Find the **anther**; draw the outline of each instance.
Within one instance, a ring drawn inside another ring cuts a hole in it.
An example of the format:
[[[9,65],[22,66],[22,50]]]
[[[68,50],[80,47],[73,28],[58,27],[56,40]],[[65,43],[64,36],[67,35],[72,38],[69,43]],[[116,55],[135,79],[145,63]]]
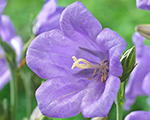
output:
[[[94,70],[92,77],[93,78],[89,78],[89,80],[92,80],[95,76],[100,75],[101,75],[101,82],[106,82],[106,80],[108,76],[109,68],[109,64],[107,60],[102,60],[100,64],[101,65],[96,64],[94,65],[92,64],[88,61],[84,59],[78,59],[74,56],[72,57],[74,61],[74,62],[71,68],[72,69],[75,67],[77,67],[81,69],[88,69],[93,68]]]

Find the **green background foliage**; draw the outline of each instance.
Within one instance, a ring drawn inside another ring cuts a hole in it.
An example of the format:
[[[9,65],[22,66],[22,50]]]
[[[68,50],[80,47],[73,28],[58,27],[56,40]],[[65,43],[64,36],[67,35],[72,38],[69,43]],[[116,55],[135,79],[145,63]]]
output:
[[[150,16],[150,11],[148,11],[137,9],[135,0],[81,0],[81,1],[89,10],[100,22],[102,24],[103,28],[107,27],[115,31],[123,37],[128,44],[127,50],[133,46],[132,40],[132,36],[135,31],[135,26],[141,24],[148,24],[150,23],[149,14]],[[5,9],[3,14],[9,15],[15,26],[17,31],[17,34],[21,36],[25,44],[28,41],[31,36],[32,23],[36,16],[43,6],[44,0],[7,0],[7,5]],[[31,79],[31,86],[32,104],[31,109],[32,107],[32,111],[36,105],[36,100],[34,95],[36,90],[40,84],[41,83],[41,79],[36,75],[25,65],[21,71],[20,70],[20,74],[23,73],[28,77],[25,79]],[[26,118],[26,103],[25,96],[24,87],[18,87],[19,94],[18,99],[18,109],[17,120],[22,120],[25,116]],[[146,110],[150,109],[147,106],[146,101],[147,97],[145,96],[143,97],[138,97],[135,104],[131,107],[131,110]],[[9,91],[9,84],[7,84],[1,92],[0,90],[0,105],[4,102],[1,102],[5,100],[9,103],[10,94]],[[66,6],[76,1],[77,0],[58,0],[59,7],[60,6]],[[116,118],[115,119],[116,113],[115,106],[114,104],[109,114],[109,120],[115,120]],[[78,116],[72,118],[58,119],[53,119],[56,120],[85,120],[80,113]],[[23,82],[22,82],[18,80],[18,86],[23,86]],[[131,111],[125,111],[124,110],[123,115],[124,116],[130,112]],[[147,39],[145,43],[150,45],[150,43]],[[1,114],[0,112],[0,120],[2,119]],[[0,110],[1,112],[1,107]]]

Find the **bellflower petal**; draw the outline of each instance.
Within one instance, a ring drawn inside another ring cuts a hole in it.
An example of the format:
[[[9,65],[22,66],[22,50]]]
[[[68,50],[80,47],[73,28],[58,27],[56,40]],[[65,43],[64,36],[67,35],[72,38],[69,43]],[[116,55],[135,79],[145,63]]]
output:
[[[5,59],[3,55],[3,52],[0,46],[0,90],[9,82],[10,78],[10,70],[9,70]]]
[[[23,43],[22,38],[20,36],[16,36],[12,38],[11,37],[10,43],[11,45],[14,49],[16,53],[17,57],[17,62],[20,62],[22,53]]]
[[[150,96],[150,71],[145,77],[143,81],[142,88],[145,93]]]
[[[133,103],[134,105],[135,99],[136,98],[127,98],[123,106],[124,106],[124,109],[128,111],[130,110],[130,107]]]
[[[46,2],[43,7],[39,14],[38,13],[36,25],[34,29],[36,35],[37,35],[43,32],[52,30],[53,29],[60,29],[59,21],[60,17],[61,14],[64,9],[63,7],[58,7],[57,5],[57,1],[55,0],[50,0]]]
[[[0,90],[2,90],[2,89],[10,80],[10,78],[11,74],[9,69],[8,69],[1,75],[0,76]]]
[[[150,1],[148,0],[136,0],[136,2],[137,8],[146,10],[150,10]]]
[[[100,62],[99,58],[94,55],[90,55],[89,53],[90,52],[83,49],[79,49],[82,48],[84,48],[95,49],[94,51],[96,51],[96,49],[88,42],[87,42],[85,38],[81,40],[83,41],[81,43],[78,39],[78,41],[73,41],[67,37],[63,35],[63,34],[61,31],[57,30],[52,30],[54,31],[46,32],[36,37],[34,41],[31,43],[29,48],[27,52],[27,58],[26,56],[28,66],[39,76],[43,78],[48,79],[51,77],[54,77],[62,74],[63,76],[65,72],[61,72],[65,69],[69,69],[69,71],[71,67],[73,62],[72,57],[73,56],[75,55],[79,57],[81,56],[82,57],[87,58],[92,61],[92,60],[98,63]],[[101,54],[98,50],[97,53]],[[69,49],[69,53],[68,51]]]
[[[4,15],[2,15],[1,18],[2,19],[1,23],[0,34],[2,38],[3,41],[8,41],[13,37],[16,35],[15,27],[14,26],[12,22],[9,17],[10,16]]]
[[[107,52],[109,52],[107,57],[109,57],[104,59],[108,59],[108,58],[110,59],[110,63],[108,64],[110,64],[109,68],[110,66],[109,70],[111,74],[115,76],[119,76],[121,75],[123,71],[122,66],[120,62],[120,57],[123,52],[125,49],[127,45],[123,38],[117,33],[113,31],[108,28],[104,28],[97,37],[97,42],[100,47],[104,49],[104,50],[107,55]]]
[[[38,90],[36,92],[36,97],[38,102],[39,108],[44,115],[48,116],[61,118],[74,116],[80,113],[80,107],[81,103],[84,93],[82,90],[86,87],[87,83],[91,82],[89,81],[81,80],[73,83],[67,84],[62,84],[62,82],[59,82],[61,78],[64,81],[63,79],[67,79],[66,78],[62,78],[59,77],[54,79],[48,80],[40,86]],[[45,92],[45,91],[49,91],[50,92]]]
[[[81,2],[78,1],[68,6],[62,13],[60,20],[60,25],[63,32],[65,36],[70,37],[71,37],[72,40],[76,39],[77,41],[78,37],[75,37],[79,34],[82,34],[87,36],[91,38],[93,41],[97,36],[100,31],[101,31],[102,27],[98,20],[93,16],[90,12]]]
[[[7,3],[5,0],[0,0],[0,23],[1,21],[1,16],[5,7]]]
[[[12,22],[9,17],[10,16],[5,15],[1,15],[6,4],[6,1],[2,0],[0,0],[0,37],[1,37],[3,41],[7,42],[13,47],[16,52],[17,56],[16,60],[18,61],[16,62],[19,62],[21,58],[21,54],[23,45],[22,39],[18,36],[16,36],[16,33],[15,28]],[[6,61],[4,57],[4,53],[2,49],[1,48],[0,46],[0,91],[9,81],[11,76],[10,71],[7,65]]]
[[[8,68],[6,61],[4,57],[3,52],[0,46],[0,90],[9,82],[10,78],[10,70]]]
[[[39,76],[48,80],[39,87],[36,92],[36,97],[38,104],[39,108],[44,115],[51,117],[55,117],[62,118],[71,117],[77,115],[80,111],[86,117],[100,117],[107,116],[119,89],[120,83],[118,76],[122,74],[122,69],[120,61],[121,54],[127,45],[123,38],[121,37],[115,32],[107,28],[103,30],[102,29],[101,25],[98,21],[85,7],[80,1],[70,4],[61,14],[60,22],[61,30],[54,30],[40,34],[32,41],[28,48],[26,58],[28,66]]]
[[[145,45],[144,46],[145,37],[142,36],[137,32],[136,31],[132,37],[132,40],[136,48],[136,56],[139,57],[143,55],[144,49],[143,49]]]
[[[136,111],[129,113],[125,118],[124,120],[149,120],[150,118],[150,113],[145,111]]]
[[[89,84],[85,90],[86,95],[85,93],[82,103],[81,108],[83,116],[87,118],[90,117],[100,116],[103,117],[107,117],[107,116],[117,94],[120,86],[120,79],[116,77],[112,76],[110,76],[106,82],[106,84],[99,81],[94,81]]]
[[[149,62],[150,58],[150,53],[148,52],[150,49],[150,47],[149,47],[145,45],[144,46],[144,42],[143,37],[140,37],[140,34],[136,33],[133,36],[133,41],[135,44],[135,46],[137,50],[136,55],[137,53],[136,59],[136,63],[138,63],[138,64],[135,68],[133,72],[131,73],[128,83],[126,87],[125,94],[126,99],[133,101],[134,101],[135,98],[140,95],[145,95],[145,93],[142,88],[142,84],[145,77],[150,70],[150,66]],[[131,106],[125,106],[125,108],[129,108]],[[124,103],[126,104],[124,105],[130,105],[128,104]]]

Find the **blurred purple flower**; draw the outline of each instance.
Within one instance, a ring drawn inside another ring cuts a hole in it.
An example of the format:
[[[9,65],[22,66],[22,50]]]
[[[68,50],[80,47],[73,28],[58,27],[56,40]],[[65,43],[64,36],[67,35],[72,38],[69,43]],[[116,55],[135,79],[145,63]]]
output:
[[[135,111],[130,113],[125,117],[125,119],[123,120],[150,120],[150,113],[146,111]]]
[[[12,47],[13,47],[17,55],[17,62],[19,62],[21,58],[21,53],[23,45],[23,43],[21,37],[17,36],[16,35],[15,27],[14,26],[9,17],[10,16],[5,15],[1,15],[2,13],[0,15],[0,37],[1,37],[3,41],[8,42],[11,46]],[[9,82],[10,78],[10,71],[7,65],[6,61],[4,57],[4,53],[2,49],[1,48],[0,46],[0,69],[1,67],[0,72],[0,90]],[[5,0],[1,0],[0,1],[0,8],[1,8],[5,9],[4,8],[7,3],[3,1]],[[2,3],[4,3],[6,3],[1,5],[1,2],[2,1]]]
[[[38,15],[37,18],[37,20],[34,27],[33,26],[33,30],[35,34],[36,35],[37,35],[43,32],[52,30],[53,29],[60,29],[59,21],[60,17],[61,14],[64,9],[65,8],[57,6],[57,0],[48,0],[46,1],[45,2],[45,3],[42,9]]]
[[[51,117],[63,118],[70,117],[74,116],[81,112],[85,118],[91,117],[106,117],[108,114],[115,99],[120,86],[120,79],[118,78],[123,72],[122,66],[120,62],[120,58],[122,53],[125,49],[127,45],[123,38],[113,31],[108,28],[102,29],[102,27],[98,20],[90,13],[82,3],[78,1],[70,5],[63,11],[61,15],[60,22],[61,30],[54,30],[47,32],[42,33],[33,40],[28,49],[26,58],[28,66],[39,76],[48,80],[41,85],[36,92],[36,96],[39,108],[44,115]]]
[[[145,77],[143,81],[142,88],[145,93],[149,96],[150,96],[150,70],[149,72]]]
[[[150,10],[150,0],[136,0],[136,2],[137,8],[146,10]]]
[[[142,95],[146,95],[142,88],[143,81],[145,77],[148,73],[149,71],[150,73],[150,63],[149,65],[150,57],[150,47],[144,44],[144,42],[145,38],[138,33],[136,32],[133,36],[133,42],[135,46],[136,50],[136,63],[138,63],[138,64],[135,68],[133,72],[131,73],[128,83],[126,87],[125,94],[126,101],[124,105],[124,108],[127,110],[129,110],[131,105],[133,104],[137,96]]]
[[[1,16],[5,7],[7,3],[5,0],[0,0],[0,15]],[[1,21],[1,17],[0,17],[0,21]]]

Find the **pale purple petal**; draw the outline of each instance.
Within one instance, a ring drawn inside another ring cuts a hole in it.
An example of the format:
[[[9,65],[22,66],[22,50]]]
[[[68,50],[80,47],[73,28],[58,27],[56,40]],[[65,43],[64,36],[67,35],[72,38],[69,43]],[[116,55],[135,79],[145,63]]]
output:
[[[130,98],[126,99],[126,100],[124,104],[124,109],[127,111],[129,111],[132,104],[135,102],[135,98]]]
[[[143,81],[142,88],[145,93],[150,96],[150,71],[145,77]]]
[[[2,38],[3,41],[10,41],[10,39],[16,35],[16,33],[15,28],[12,22],[9,17],[10,16],[4,15],[2,15],[1,18],[2,19],[1,23],[0,34]]]
[[[94,42],[95,40],[97,35],[98,35],[102,28],[101,24],[99,22],[90,12],[80,1],[78,1],[68,6],[62,13],[60,20],[60,25],[62,30],[66,36],[71,38],[74,39],[79,39],[75,36],[79,34],[86,35],[88,37],[90,37]]]
[[[146,75],[150,70],[150,68],[149,59],[146,59],[142,58],[140,59],[136,59],[136,61],[138,64],[132,73],[131,72],[130,78],[126,87],[125,94],[126,92],[126,98],[134,98],[138,96],[139,95],[145,95],[145,93],[143,91],[142,86],[143,80]]]
[[[88,80],[84,81],[85,80],[80,80],[76,82],[68,84],[64,83],[63,85],[62,81],[66,81],[64,80],[69,78],[59,77],[57,78],[53,78],[55,79],[48,80],[41,85],[36,92],[36,98],[38,102],[39,109],[40,109],[43,115],[60,118],[65,118],[74,116],[80,113],[80,107],[82,99],[84,95],[84,92],[82,91],[86,86],[89,82]],[[62,80],[61,81],[61,82],[58,81]]]
[[[146,111],[135,111],[130,113],[125,117],[125,119],[123,120],[150,120],[150,113]]]
[[[138,32],[135,32],[132,37],[132,40],[136,48],[136,57],[139,57],[143,55],[144,51],[144,49],[143,49],[145,45],[144,46],[145,37],[141,36]]]
[[[0,90],[2,90],[2,89],[10,80],[10,78],[11,74],[9,69],[8,69],[1,75],[0,76]]]
[[[38,13],[36,25],[34,29],[35,29],[35,34],[37,35],[43,32],[52,30],[53,29],[60,29],[59,21],[60,17],[61,14],[64,9],[65,8],[59,7],[58,8],[57,4],[56,0],[50,0],[46,2],[43,7],[39,14]]]
[[[4,54],[0,54],[0,69],[1,67],[0,72],[0,76],[4,74],[4,72],[8,69],[6,61],[3,55]]]
[[[68,69],[70,70],[73,62],[72,57],[74,54],[75,56],[75,47],[73,46],[73,42],[71,40],[64,36],[63,35],[61,31],[52,31],[44,34],[40,34],[40,35],[36,37],[30,45],[28,49],[26,58],[28,66],[37,74],[41,77],[47,79],[51,77],[59,76],[60,75],[65,76],[63,70]],[[69,53],[68,51],[69,49]]]
[[[2,49],[0,47],[0,92],[2,88],[10,81],[10,75],[11,77],[10,72],[10,71],[8,67],[5,59],[3,53]]]
[[[150,66],[149,62],[150,58],[150,47],[145,45],[144,44],[144,39],[139,33],[135,33],[133,36],[133,41],[135,45],[137,51],[136,54],[137,54],[136,59],[136,63],[138,63],[138,64],[135,68],[133,72],[132,72],[128,81],[128,85],[127,83],[125,91],[125,96],[127,101],[131,100],[131,98],[133,102],[134,98],[135,100],[137,96],[141,95],[145,95],[145,93],[142,88],[143,81],[145,77],[150,70]],[[124,103],[127,105],[129,105],[125,107],[130,108],[131,103],[130,105],[128,104]],[[128,98],[129,100],[127,100]]]
[[[12,47],[13,47],[16,53],[17,57],[17,62],[19,62],[21,58],[23,45],[22,38],[20,36],[16,36],[12,38],[11,37],[10,43]]]
[[[1,21],[1,16],[5,7],[7,3],[5,0],[0,0],[0,23]]]
[[[109,71],[112,75],[116,76],[120,76],[121,75],[123,71],[121,62],[120,61],[120,57],[123,52],[125,49],[127,45],[123,38],[117,33],[116,32],[111,30],[108,28],[104,28],[97,37],[97,40],[96,40],[100,48],[101,48],[106,52],[104,53],[110,55],[105,57],[107,58],[104,59],[108,59],[110,60],[109,63]]]
[[[64,76],[65,75],[63,71],[65,69],[70,71],[73,63],[74,62],[72,58],[72,56],[76,56],[78,58],[87,58],[87,60],[96,61],[94,62],[100,63],[100,59],[92,54],[90,54],[85,50],[83,50],[85,47],[97,50],[88,42],[84,41],[84,39],[82,39],[82,43],[81,43],[77,41],[73,41],[65,36],[64,36],[62,32],[58,30],[54,30],[52,31],[43,33],[36,37],[30,45],[27,52],[27,56],[26,58],[28,66],[38,75],[41,77],[46,79],[60,75]],[[100,53],[98,50],[96,53]],[[82,48],[81,50],[80,47]]]
[[[136,2],[137,8],[146,10],[150,10],[150,1],[148,0],[136,0]]]
[[[109,111],[110,110],[115,99],[119,89],[120,85],[120,79],[116,77],[112,76],[109,76],[109,77],[106,82],[107,83],[102,83],[99,81],[98,80],[89,84],[84,92],[85,92],[84,98],[83,98],[81,107],[83,116],[87,118],[88,117],[106,117],[108,115]]]

